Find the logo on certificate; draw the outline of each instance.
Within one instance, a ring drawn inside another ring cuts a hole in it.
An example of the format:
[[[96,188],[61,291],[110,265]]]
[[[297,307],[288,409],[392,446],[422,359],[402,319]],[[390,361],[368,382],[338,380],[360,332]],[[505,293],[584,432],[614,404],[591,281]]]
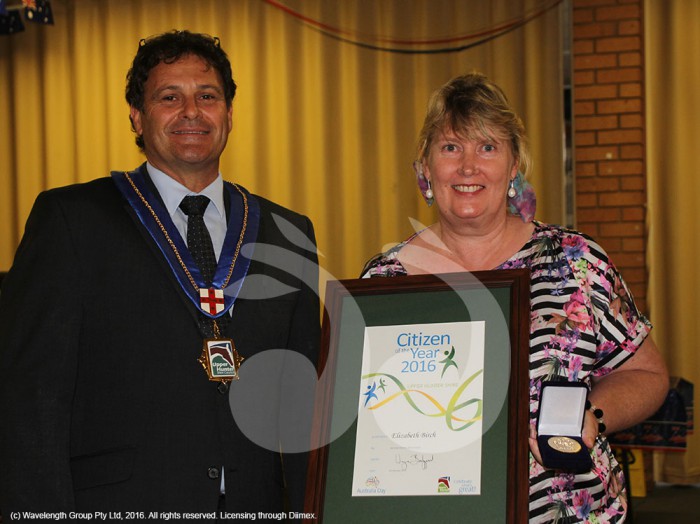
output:
[[[367,487],[376,488],[379,486],[380,482],[377,476],[371,476],[373,477],[369,477],[366,481],[365,484]]]
[[[448,476],[443,476],[438,479],[438,485],[437,489],[438,493],[449,493],[450,491],[450,477]]]

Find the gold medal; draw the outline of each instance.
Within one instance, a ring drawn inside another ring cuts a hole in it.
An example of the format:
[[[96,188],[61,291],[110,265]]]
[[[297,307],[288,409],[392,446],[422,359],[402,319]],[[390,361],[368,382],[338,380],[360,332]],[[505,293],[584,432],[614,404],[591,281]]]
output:
[[[228,382],[239,379],[238,371],[244,358],[240,356],[236,349],[232,339],[205,339],[204,342],[202,353],[198,360],[207,373],[210,381]]]
[[[581,446],[579,442],[569,437],[563,436],[554,436],[549,438],[547,442],[549,446],[558,451],[565,453],[576,453],[581,450]]]

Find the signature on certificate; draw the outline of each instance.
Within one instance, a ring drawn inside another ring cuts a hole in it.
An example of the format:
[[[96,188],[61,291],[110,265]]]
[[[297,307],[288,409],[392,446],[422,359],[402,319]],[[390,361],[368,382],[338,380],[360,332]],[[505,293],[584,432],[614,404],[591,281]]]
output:
[[[413,454],[405,456],[400,454],[395,454],[395,463],[399,465],[399,468],[390,470],[396,472],[403,472],[408,470],[409,466],[419,466],[422,470],[426,470],[430,461],[431,463],[434,459],[432,454]]]

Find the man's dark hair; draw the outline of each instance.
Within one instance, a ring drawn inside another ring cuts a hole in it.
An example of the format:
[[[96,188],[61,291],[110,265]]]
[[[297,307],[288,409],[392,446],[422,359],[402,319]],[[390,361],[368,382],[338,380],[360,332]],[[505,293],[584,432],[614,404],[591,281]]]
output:
[[[144,109],[144,87],[151,70],[162,62],[169,64],[174,62],[185,56],[191,55],[198,56],[218,72],[223,83],[224,95],[227,107],[231,106],[236,90],[236,85],[232,77],[231,65],[225,52],[221,49],[219,39],[205,34],[174,30],[170,32],[141,40],[131,68],[127,73],[126,98],[127,103],[141,111]],[[144,149],[143,137],[138,135],[135,140],[139,148]]]

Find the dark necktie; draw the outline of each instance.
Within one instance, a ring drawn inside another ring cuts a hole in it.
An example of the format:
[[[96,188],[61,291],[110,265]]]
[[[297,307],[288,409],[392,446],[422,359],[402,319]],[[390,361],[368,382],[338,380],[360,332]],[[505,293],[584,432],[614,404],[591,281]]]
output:
[[[197,196],[186,196],[179,206],[188,217],[187,232],[187,243],[188,249],[192,255],[199,269],[207,287],[211,286],[214,276],[217,264],[211,237],[204,221],[203,215],[210,201],[206,196],[199,195]]]

